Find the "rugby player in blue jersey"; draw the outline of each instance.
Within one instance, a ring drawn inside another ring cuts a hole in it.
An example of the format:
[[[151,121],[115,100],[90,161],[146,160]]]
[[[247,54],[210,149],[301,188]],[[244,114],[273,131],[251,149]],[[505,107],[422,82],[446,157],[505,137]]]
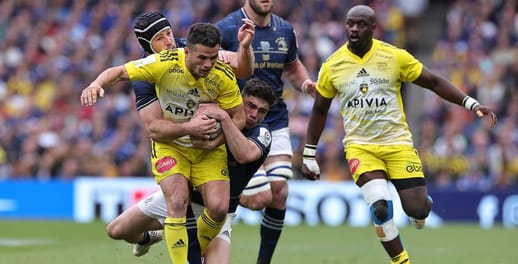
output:
[[[255,23],[255,35],[252,46],[255,57],[254,77],[260,78],[271,85],[279,99],[276,104],[272,106],[265,120],[272,131],[272,145],[270,153],[262,168],[257,172],[257,176],[267,177],[270,183],[272,192],[272,202],[265,208],[260,232],[261,240],[257,263],[270,263],[283,228],[288,194],[288,180],[293,177],[292,166],[292,158],[293,154],[288,125],[288,111],[285,103],[282,98],[284,84],[283,83],[283,76],[298,90],[311,95],[314,94],[315,83],[311,80],[306,68],[299,59],[296,37],[293,27],[287,21],[272,13],[274,0],[246,0],[243,7],[231,13],[216,24],[223,36],[222,49],[236,51],[239,46],[237,33],[242,19],[247,18]],[[241,88],[246,80],[238,80]]]
[[[403,209],[417,229],[422,229],[432,206],[432,201],[428,193],[420,158],[413,145],[412,135],[406,120],[402,101],[401,88],[403,82],[411,82],[434,92],[443,99],[464,107],[479,117],[486,117],[491,128],[496,124],[496,115],[491,110],[463,92],[446,79],[430,71],[418,60],[406,51],[372,37],[376,28],[376,19],[374,9],[364,5],[357,5],[348,10],[344,22],[348,41],[334,52],[323,64],[320,70],[317,85],[317,92],[308,127],[304,152],[302,171],[305,177],[311,180],[317,180],[320,176],[320,170],[316,158],[316,146],[324,128],[330,106],[334,97],[340,98],[345,136],[343,140],[346,158],[353,178],[369,208],[376,233],[392,264],[410,264],[410,257],[402,242],[398,229],[393,218],[393,198],[388,183],[392,183],[397,191]]]

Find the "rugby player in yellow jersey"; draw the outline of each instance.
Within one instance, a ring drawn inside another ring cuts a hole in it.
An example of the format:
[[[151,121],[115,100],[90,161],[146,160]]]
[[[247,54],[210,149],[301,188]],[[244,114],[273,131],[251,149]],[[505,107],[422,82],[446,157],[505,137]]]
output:
[[[229,188],[226,150],[224,144],[210,151],[193,148],[189,136],[209,139],[209,134],[216,131],[216,121],[203,115],[192,116],[202,102],[214,102],[227,111],[239,128],[244,128],[244,111],[234,72],[230,66],[218,60],[221,38],[219,30],[213,25],[206,23],[197,23],[189,28],[186,47],[151,55],[147,57],[105,70],[87,87],[82,91],[81,100],[82,105],[92,105],[96,100],[96,96],[103,93],[103,86],[110,86],[121,80],[143,80],[156,84],[156,91],[164,117],[172,121],[170,130],[175,132],[174,140],[165,142],[152,141],[152,169],[156,181],[160,186],[167,204],[167,217],[164,222],[164,234],[171,260],[174,264],[187,263],[187,249],[188,243],[186,227],[186,210],[189,199],[188,181],[202,193],[205,209],[198,221],[198,238],[203,254],[211,240],[216,236],[224,222],[229,204]],[[224,139],[221,135],[215,138],[223,144]]]
[[[488,116],[489,126],[494,127],[496,123],[496,115],[487,107],[479,104],[477,100],[468,96],[444,78],[430,71],[419,61],[406,51],[373,38],[376,22],[375,13],[370,7],[363,5],[353,6],[346,14],[345,27],[348,41],[331,55],[321,67],[316,88],[317,92],[308,127],[303,159],[302,171],[305,177],[311,180],[318,180],[321,172],[315,158],[317,144],[325,125],[327,116],[332,99],[337,95],[340,100],[345,132],[344,140],[345,156],[354,179],[370,209],[377,236],[393,263],[410,263],[408,254],[401,242],[398,230],[392,218],[393,212],[393,202],[389,190],[388,181],[393,183],[399,195],[403,209],[417,228],[422,228],[425,220],[431,210],[432,202],[426,187],[420,158],[413,146],[413,139],[405,118],[400,90],[402,82],[411,82],[434,92],[445,100],[462,106],[475,113],[479,117]]]

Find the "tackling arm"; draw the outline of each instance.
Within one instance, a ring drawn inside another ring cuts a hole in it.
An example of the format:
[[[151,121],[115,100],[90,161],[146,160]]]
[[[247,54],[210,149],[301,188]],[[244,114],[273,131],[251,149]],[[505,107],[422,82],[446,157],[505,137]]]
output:
[[[112,67],[107,69],[97,76],[97,77],[90,85],[83,89],[80,99],[81,99],[81,105],[90,106],[97,102],[97,96],[104,97],[104,87],[111,86],[115,85],[117,82],[129,80],[128,74],[124,65],[118,65],[120,66]]]

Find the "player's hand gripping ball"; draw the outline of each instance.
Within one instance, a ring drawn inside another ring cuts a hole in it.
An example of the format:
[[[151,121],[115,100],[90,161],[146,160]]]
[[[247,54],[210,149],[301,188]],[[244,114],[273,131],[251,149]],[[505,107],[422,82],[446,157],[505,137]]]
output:
[[[219,121],[216,124],[216,129],[218,129],[214,132],[209,134],[210,140],[211,140],[215,139],[218,135],[222,133],[222,129],[221,124]]]

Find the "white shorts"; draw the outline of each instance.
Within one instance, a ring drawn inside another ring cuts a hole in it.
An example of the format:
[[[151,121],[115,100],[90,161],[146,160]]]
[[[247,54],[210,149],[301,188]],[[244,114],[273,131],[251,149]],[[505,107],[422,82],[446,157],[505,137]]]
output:
[[[271,187],[269,183],[269,179],[267,178],[264,170],[258,170],[249,181],[246,187],[242,190],[242,194],[247,196],[251,196],[267,190],[271,189]]]
[[[164,221],[167,216],[167,208],[165,200],[163,194],[161,190],[157,190],[148,196],[138,202],[137,206],[144,214],[159,221],[163,226]]]
[[[165,200],[163,194],[161,190],[157,190],[145,198],[139,201],[137,205],[142,212],[146,215],[159,221],[163,226],[166,216],[167,218],[167,208]],[[231,226],[232,222],[236,217],[236,213],[228,213],[225,222],[217,236],[230,244],[232,227]],[[202,205],[195,203],[191,203],[192,208],[196,219],[203,213],[204,208]]]
[[[293,156],[293,154],[290,137],[289,128],[284,128],[276,130],[275,130],[271,132],[272,136],[272,140],[271,147],[269,154],[271,156],[282,155],[286,155]]]

